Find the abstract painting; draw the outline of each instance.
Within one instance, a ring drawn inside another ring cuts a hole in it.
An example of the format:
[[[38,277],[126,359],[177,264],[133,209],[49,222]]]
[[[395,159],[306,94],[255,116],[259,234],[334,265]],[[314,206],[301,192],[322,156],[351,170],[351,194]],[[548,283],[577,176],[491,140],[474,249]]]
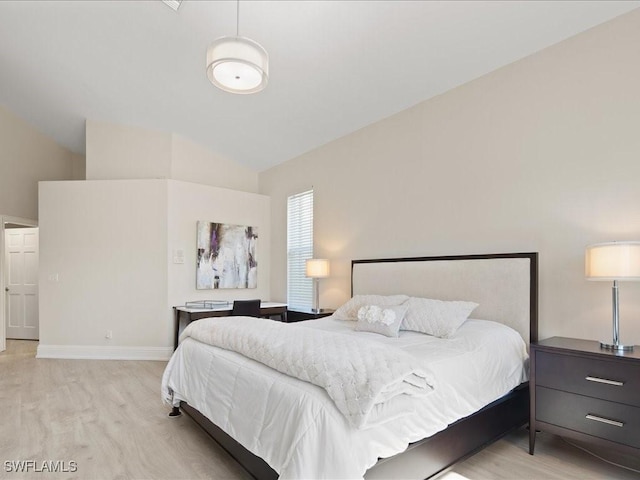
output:
[[[257,288],[257,242],[258,238],[257,227],[198,221],[197,226],[197,250],[196,285],[197,289]]]

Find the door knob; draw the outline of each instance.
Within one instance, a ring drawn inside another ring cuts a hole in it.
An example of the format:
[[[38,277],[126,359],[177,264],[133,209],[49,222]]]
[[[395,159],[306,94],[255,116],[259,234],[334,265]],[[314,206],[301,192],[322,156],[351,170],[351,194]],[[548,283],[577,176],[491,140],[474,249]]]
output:
[[[7,287],[5,287],[5,291],[8,292],[9,292],[9,288]]]

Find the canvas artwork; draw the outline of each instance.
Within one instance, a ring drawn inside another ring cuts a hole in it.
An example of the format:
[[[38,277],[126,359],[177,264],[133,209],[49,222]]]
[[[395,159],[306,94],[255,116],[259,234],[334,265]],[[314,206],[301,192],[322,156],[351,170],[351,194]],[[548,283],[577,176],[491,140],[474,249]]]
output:
[[[196,289],[257,288],[257,245],[258,235],[256,227],[200,221],[197,221],[197,250]]]

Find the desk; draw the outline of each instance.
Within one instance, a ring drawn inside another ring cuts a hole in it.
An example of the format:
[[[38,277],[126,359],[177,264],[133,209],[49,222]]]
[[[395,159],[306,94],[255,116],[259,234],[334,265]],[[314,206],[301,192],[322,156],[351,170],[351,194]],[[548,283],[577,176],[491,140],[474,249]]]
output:
[[[174,350],[177,349],[179,336],[190,322],[203,318],[230,316],[232,309],[232,305],[226,305],[224,306],[207,309],[189,308],[182,306],[174,307],[175,330],[174,345]],[[280,316],[281,321],[287,322],[287,304],[283,303],[269,302],[261,302],[260,313],[264,317],[275,316]]]

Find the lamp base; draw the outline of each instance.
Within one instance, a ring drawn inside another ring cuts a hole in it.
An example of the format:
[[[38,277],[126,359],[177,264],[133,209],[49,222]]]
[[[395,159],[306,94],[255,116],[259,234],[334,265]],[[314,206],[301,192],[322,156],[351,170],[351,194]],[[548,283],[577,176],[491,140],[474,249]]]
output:
[[[600,342],[600,348],[605,349],[617,351],[633,351],[634,347],[633,345],[626,345],[618,343],[616,344],[603,341]]]

